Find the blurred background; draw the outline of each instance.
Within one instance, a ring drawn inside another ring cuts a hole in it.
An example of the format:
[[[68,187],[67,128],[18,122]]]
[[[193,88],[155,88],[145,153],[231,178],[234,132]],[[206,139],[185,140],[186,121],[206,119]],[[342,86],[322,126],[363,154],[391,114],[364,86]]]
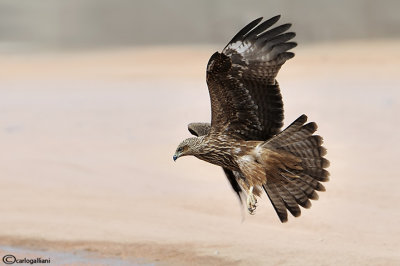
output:
[[[399,1],[393,0],[376,1],[372,0],[355,0],[350,2],[345,0],[332,1],[324,0],[320,1],[308,0],[303,1],[285,0],[277,1],[269,0],[261,1],[213,0],[197,1],[193,0],[183,1],[179,0],[163,1],[157,0],[141,1],[119,0],[112,1],[100,0],[85,0],[58,1],[46,0],[35,1],[23,0],[19,1],[4,0],[0,1],[0,40],[2,49],[32,48],[43,49],[92,48],[139,45],[192,44],[225,43],[239,27],[260,16],[271,16],[282,13],[284,20],[294,23],[298,36],[298,40],[302,43],[325,42],[350,39],[365,40],[377,38],[394,38],[400,36],[400,18],[398,14],[400,7]]]
[[[111,265],[137,264],[202,265],[400,265],[400,221],[399,200],[400,172],[398,168],[400,127],[398,122],[400,92],[400,0],[313,1],[309,0],[217,1],[172,0],[168,1],[88,0],[83,1],[25,0],[0,0],[0,214],[0,256],[11,253],[18,257],[49,256],[57,265],[87,263],[96,258],[96,264]],[[189,122],[210,121],[210,105],[205,79],[205,67],[210,56],[225,45],[243,26],[261,15],[266,19],[278,14],[283,15],[278,24],[291,22],[299,45],[293,51],[297,55],[285,64],[278,75],[285,107],[285,126],[304,113],[319,125],[318,134],[324,137],[330,165],[331,181],[310,210],[303,210],[301,217],[280,223],[267,197],[260,200],[256,216],[243,215],[237,200],[220,168],[193,158],[183,158],[174,163],[172,157],[177,145],[190,135],[186,128]]]

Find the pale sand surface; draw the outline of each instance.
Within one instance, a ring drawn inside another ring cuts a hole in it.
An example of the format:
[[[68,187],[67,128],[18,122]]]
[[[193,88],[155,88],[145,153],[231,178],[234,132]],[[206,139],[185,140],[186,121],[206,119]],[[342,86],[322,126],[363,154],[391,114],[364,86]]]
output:
[[[87,250],[79,250],[75,248],[73,251],[69,251],[63,246],[63,251],[54,251],[54,246],[49,249],[38,249],[38,243],[35,243],[35,247],[26,248],[28,247],[0,246],[1,255],[0,255],[3,260],[11,264],[15,259],[16,263],[23,263],[27,264],[56,265],[98,265],[133,266],[145,266],[156,265],[153,263],[149,263],[142,259],[137,258],[133,259],[123,259],[116,256],[104,256],[98,253],[91,252]]]
[[[255,216],[246,215],[243,222],[238,202],[220,168],[192,158],[183,158],[174,163],[172,157],[177,144],[190,135],[185,126],[191,121],[210,121],[209,100],[205,82],[205,66],[210,55],[221,47],[159,47],[112,51],[101,51],[60,54],[0,54],[0,245],[55,251],[91,251],[104,258],[139,259],[160,265],[400,265],[399,150],[400,42],[396,41],[367,43],[358,42],[302,47],[296,48],[296,57],[284,65],[278,77],[285,101],[285,126],[303,113],[319,125],[318,133],[324,137],[330,162],[331,181],[326,184],[327,192],[320,193],[320,198],[298,218],[290,217],[288,224],[281,224],[267,198],[261,201]],[[0,249],[0,258],[8,250]]]

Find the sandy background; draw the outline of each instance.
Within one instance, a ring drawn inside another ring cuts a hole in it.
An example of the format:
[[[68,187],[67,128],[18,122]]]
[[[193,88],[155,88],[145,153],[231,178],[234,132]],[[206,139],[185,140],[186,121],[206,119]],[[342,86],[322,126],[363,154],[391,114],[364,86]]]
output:
[[[139,258],[157,265],[400,265],[399,154],[400,41],[349,42],[296,48],[296,57],[285,65],[278,76],[285,104],[285,126],[303,113],[319,125],[318,133],[324,137],[330,162],[331,180],[311,209],[303,211],[302,216],[281,225],[267,197],[262,201],[255,216],[247,216],[243,222],[238,202],[220,168],[192,158],[183,158],[174,163],[172,157],[177,144],[190,135],[185,126],[192,121],[208,121],[210,114],[208,93],[205,82],[205,66],[210,55],[221,47],[160,47],[57,54],[0,54],[0,245],[67,251],[94,251],[100,256],[129,259]]]

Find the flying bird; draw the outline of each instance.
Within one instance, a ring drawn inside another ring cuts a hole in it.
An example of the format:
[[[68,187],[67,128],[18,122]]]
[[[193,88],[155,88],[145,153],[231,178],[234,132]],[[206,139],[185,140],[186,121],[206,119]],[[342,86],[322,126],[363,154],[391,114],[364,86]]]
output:
[[[254,214],[257,204],[257,199],[264,191],[268,196],[281,222],[286,222],[288,218],[287,210],[297,218],[301,213],[300,206],[308,209],[311,205],[310,199],[318,199],[317,191],[326,191],[321,182],[328,181],[329,173],[326,169],[330,162],[324,158],[326,150],[322,145],[322,138],[314,134],[318,126],[313,122],[307,123],[307,115],[302,115],[282,131],[284,114],[282,98],[276,76],[282,65],[295,56],[290,50],[298,45],[291,40],[295,37],[295,32],[287,32],[292,24],[285,24],[274,27],[281,16],[276,16],[263,22],[261,18],[254,20],[237,33],[221,52],[215,52],[208,61],[206,72],[206,77],[211,103],[211,123],[190,123],[187,128],[195,136],[184,140],[179,144],[173,157],[174,161],[180,157],[190,155],[205,161],[222,167],[233,189],[242,204],[245,200],[249,214]]]

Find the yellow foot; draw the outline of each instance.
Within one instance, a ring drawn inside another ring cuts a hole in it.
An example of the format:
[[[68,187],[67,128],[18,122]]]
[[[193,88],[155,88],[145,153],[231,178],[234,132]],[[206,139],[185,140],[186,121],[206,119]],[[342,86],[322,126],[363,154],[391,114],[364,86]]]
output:
[[[253,186],[251,186],[248,192],[247,199],[247,206],[249,213],[250,214],[254,216],[257,205],[257,200],[253,193]]]

